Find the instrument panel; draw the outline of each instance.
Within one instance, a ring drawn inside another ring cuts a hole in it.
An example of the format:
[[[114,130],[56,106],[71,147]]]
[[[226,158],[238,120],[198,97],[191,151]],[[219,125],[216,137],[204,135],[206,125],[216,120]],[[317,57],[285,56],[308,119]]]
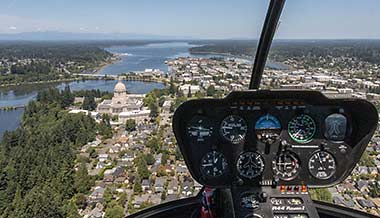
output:
[[[349,175],[365,149],[376,128],[378,120],[378,113],[372,104],[366,101],[358,99],[329,99],[317,91],[260,91],[233,92],[224,99],[207,99],[191,100],[181,105],[174,114],[173,127],[176,138],[190,172],[199,183],[213,187],[227,187],[233,185],[307,185],[313,187],[323,187],[333,185],[340,182]]]

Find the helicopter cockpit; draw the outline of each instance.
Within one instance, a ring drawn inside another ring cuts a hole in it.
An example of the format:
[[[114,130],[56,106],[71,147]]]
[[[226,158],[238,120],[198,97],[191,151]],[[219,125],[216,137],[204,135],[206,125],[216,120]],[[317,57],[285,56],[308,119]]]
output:
[[[368,214],[351,209],[311,200],[308,188],[328,187],[342,182],[354,169],[376,129],[378,121],[378,113],[375,107],[366,100],[356,99],[331,99],[317,91],[291,90],[259,90],[260,81],[268,53],[285,0],[271,0],[256,55],[249,91],[232,92],[224,99],[205,99],[191,100],[184,103],[176,110],[173,120],[173,130],[187,166],[193,178],[206,188],[198,196],[160,205],[135,214],[130,217],[203,217],[265,218],[352,217],[368,217]]]

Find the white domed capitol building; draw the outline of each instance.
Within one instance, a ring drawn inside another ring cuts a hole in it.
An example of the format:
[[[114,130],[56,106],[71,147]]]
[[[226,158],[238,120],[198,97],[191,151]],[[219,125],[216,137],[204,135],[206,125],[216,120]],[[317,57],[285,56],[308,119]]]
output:
[[[120,120],[122,121],[126,119],[137,118],[144,118],[148,116],[150,112],[149,110],[143,108],[143,100],[145,96],[144,94],[127,94],[126,87],[120,79],[116,85],[115,85],[113,98],[110,100],[105,100],[99,104],[98,104],[97,108],[97,112],[101,114],[105,114],[118,115]]]

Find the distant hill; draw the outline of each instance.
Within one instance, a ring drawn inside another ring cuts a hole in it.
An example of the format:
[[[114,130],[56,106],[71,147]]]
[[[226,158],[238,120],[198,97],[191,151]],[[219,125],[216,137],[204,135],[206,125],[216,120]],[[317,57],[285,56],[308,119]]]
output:
[[[189,37],[165,36],[150,34],[121,33],[83,33],[63,32],[47,31],[45,32],[29,32],[0,34],[0,40],[28,40],[35,41],[33,40],[44,41],[52,41],[73,40],[153,40],[186,39],[192,39]]]

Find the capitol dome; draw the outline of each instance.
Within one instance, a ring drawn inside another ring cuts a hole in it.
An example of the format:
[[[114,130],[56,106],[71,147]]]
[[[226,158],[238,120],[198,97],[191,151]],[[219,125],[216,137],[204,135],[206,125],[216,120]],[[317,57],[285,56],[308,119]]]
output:
[[[115,84],[114,92],[126,92],[126,87],[122,82],[120,79],[116,85]]]

